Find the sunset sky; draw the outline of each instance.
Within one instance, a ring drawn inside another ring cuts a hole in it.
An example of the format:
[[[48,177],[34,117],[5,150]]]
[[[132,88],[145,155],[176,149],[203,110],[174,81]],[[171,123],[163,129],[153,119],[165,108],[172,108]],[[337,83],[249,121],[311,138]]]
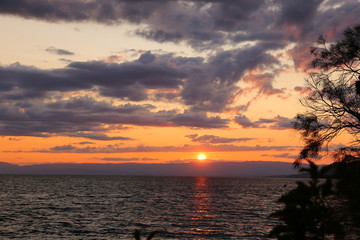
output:
[[[1,57],[0,62],[0,149],[1,161],[23,165],[39,163],[117,163],[130,162],[153,163],[188,162],[197,161],[198,153],[206,154],[206,161],[244,161],[249,160],[294,161],[302,145],[299,134],[291,128],[291,122],[295,114],[306,111],[298,101],[309,92],[303,81],[310,71],[311,56],[308,50],[322,33],[329,42],[340,39],[344,29],[360,23],[360,2],[356,0],[237,0],[198,0],[194,1],[156,0],[0,0]],[[343,139],[332,144],[346,144]]]

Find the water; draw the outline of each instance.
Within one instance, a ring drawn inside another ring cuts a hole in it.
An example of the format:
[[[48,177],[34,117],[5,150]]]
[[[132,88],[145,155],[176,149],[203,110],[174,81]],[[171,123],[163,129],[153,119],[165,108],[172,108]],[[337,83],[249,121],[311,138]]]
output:
[[[277,222],[273,219],[269,219],[268,215],[280,207],[275,201],[296,182],[292,179],[256,179],[193,177],[135,177],[113,176],[24,176],[0,175],[0,239],[133,239],[132,234],[135,229],[140,229],[144,237],[148,233],[155,230],[161,231],[155,239],[244,239],[248,240],[263,239]]]

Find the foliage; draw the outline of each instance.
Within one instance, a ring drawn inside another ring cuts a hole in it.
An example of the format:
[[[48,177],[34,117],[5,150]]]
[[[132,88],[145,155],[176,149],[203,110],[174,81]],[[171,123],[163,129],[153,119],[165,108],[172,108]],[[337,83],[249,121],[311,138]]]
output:
[[[329,169],[329,167],[318,168],[313,162],[309,161],[310,167],[308,168],[303,168],[299,171],[304,171],[310,173],[311,179],[308,184],[301,182],[297,182],[297,187],[281,197],[278,201],[285,204],[284,208],[270,215],[284,222],[284,224],[278,226],[273,229],[270,234],[270,237],[276,237],[280,240],[322,240],[326,239],[326,236],[331,234],[337,237],[341,237],[343,234],[342,228],[338,220],[331,207],[331,203],[333,191],[333,183],[331,178],[328,178],[324,181],[320,181],[320,177],[324,177]]]
[[[302,168],[301,171],[307,171],[311,178],[309,183],[298,182],[296,187],[278,200],[286,206],[272,215],[284,223],[272,229],[270,236],[275,237],[280,240],[320,240],[329,239],[330,235],[334,239],[358,239],[360,226],[360,166],[360,149],[359,145],[360,121],[360,24],[352,28],[345,30],[343,39],[332,44],[327,44],[324,37],[320,36],[316,46],[311,49],[311,54],[315,57],[311,64],[319,70],[312,72],[307,80],[307,84],[312,90],[310,94],[301,101],[308,111],[302,114],[298,114],[294,123],[294,128],[299,130],[305,144],[298,159],[294,163],[297,167],[305,160],[310,164],[310,168]],[[346,132],[353,136],[353,142],[348,146],[333,150],[333,156],[334,163],[320,169],[311,161],[320,157],[324,152],[328,152],[328,147],[332,140],[344,132]],[[319,178],[327,179],[319,182]]]

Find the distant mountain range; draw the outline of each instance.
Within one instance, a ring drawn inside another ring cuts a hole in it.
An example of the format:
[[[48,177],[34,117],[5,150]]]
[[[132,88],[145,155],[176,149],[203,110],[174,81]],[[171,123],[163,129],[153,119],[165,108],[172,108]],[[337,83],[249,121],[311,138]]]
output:
[[[20,166],[4,162],[0,162],[0,174],[34,174],[57,175],[117,175],[162,176],[226,176],[249,177],[267,177],[296,175],[298,173],[297,169],[294,169],[291,163],[268,161],[246,161],[242,162],[217,162],[195,163],[175,163],[153,164],[128,163],[108,164],[77,164],[73,163],[57,164],[43,164]]]

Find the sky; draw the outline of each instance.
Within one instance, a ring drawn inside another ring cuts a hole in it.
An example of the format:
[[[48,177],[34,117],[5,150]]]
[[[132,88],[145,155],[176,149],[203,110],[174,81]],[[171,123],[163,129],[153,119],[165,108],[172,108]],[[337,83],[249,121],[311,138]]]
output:
[[[0,53],[0,161],[23,165],[42,163],[169,163],[197,161],[198,154],[205,154],[208,161],[295,161],[303,143],[291,123],[297,113],[305,112],[299,101],[309,93],[304,80],[311,70],[310,47],[314,45],[319,35],[323,34],[329,43],[341,38],[343,30],[360,23],[360,2],[356,0],[212,0],[181,1],[169,0],[139,0],[133,1],[105,0],[1,0],[0,5],[0,26],[1,38]],[[332,144],[343,144],[344,140],[339,141]]]

